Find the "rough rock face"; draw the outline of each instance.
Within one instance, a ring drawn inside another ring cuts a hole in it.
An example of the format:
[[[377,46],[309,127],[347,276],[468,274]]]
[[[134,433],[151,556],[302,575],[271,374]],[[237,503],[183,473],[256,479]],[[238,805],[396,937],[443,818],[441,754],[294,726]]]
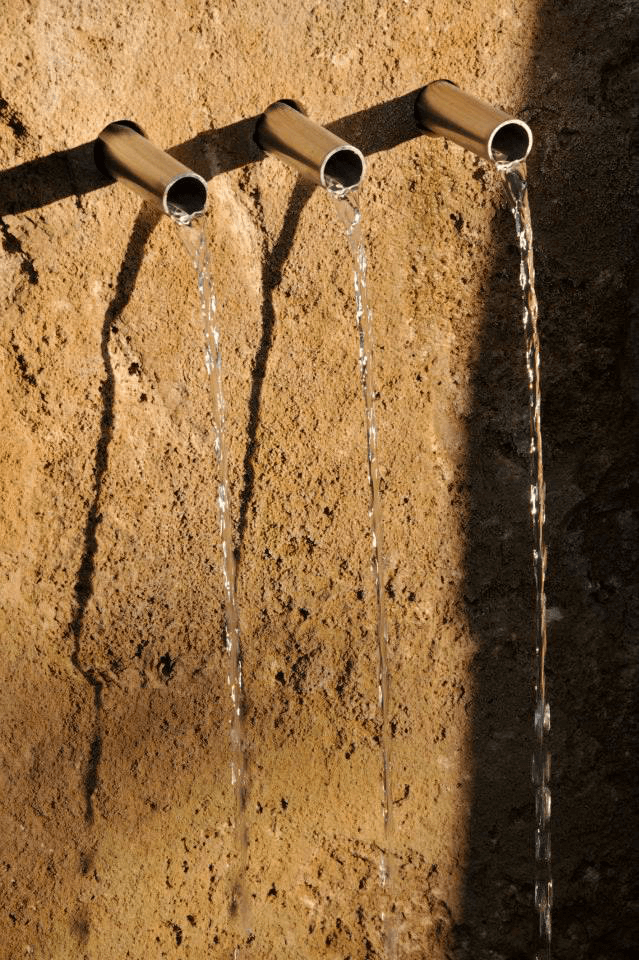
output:
[[[433,79],[446,77],[525,118],[536,133],[530,168],[541,313],[549,555],[555,956],[569,960],[616,960],[634,956],[638,939],[636,865],[637,812],[639,296],[637,282],[637,7],[630,3],[406,0],[110,3],[6,0],[0,116],[0,366],[0,578],[2,761],[0,956],[4,959],[230,957],[238,935],[229,908],[235,841],[214,466],[194,277],[173,225],[94,173],[89,144],[107,122],[128,117],[211,181],[208,223],[222,327],[250,748],[248,893],[254,934],[247,957],[364,959],[383,956],[380,922],[381,772],[363,415],[358,378],[350,265],[331,201],[252,146],[253,118],[278,97],[292,97],[367,153],[369,171],[362,193],[377,344],[376,362],[391,635],[395,896],[401,958],[523,960],[532,950],[531,626],[533,585],[527,496],[528,418],[514,232],[497,176],[486,164],[441,141],[413,135],[404,95]]]

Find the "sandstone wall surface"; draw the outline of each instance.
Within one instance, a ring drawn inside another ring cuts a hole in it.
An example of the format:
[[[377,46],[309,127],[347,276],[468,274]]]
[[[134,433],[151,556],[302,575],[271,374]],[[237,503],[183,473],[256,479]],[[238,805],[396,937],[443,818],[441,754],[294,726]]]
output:
[[[368,172],[361,196],[369,252],[391,636],[396,913],[402,959],[524,960],[532,946],[531,625],[533,591],[528,506],[528,411],[513,226],[496,172],[458,147],[411,133],[405,93],[445,77],[528,120],[536,136],[530,171],[541,317],[548,512],[556,958],[628,960],[637,944],[637,754],[639,305],[637,279],[637,6],[627,1],[370,0],[140,1],[5,0],[0,99],[0,546],[1,712],[0,958],[230,958],[239,933],[229,909],[235,840],[214,459],[193,272],[171,222],[93,172],[90,143],[106,123],[127,117],[209,180],[208,232],[220,311],[250,750],[248,893],[254,934],[247,957],[358,960],[383,956],[378,865],[383,843],[375,627],[369,559],[368,492],[350,264],[331,201],[251,144],[252,119],[279,97],[297,98],[315,120],[332,125],[367,154]]]

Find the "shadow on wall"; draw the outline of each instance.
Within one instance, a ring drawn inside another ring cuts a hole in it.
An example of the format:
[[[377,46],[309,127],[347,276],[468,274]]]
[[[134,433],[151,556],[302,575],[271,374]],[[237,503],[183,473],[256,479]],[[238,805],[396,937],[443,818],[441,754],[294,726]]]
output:
[[[636,849],[628,839],[639,836],[637,757],[639,506],[638,418],[639,334],[636,255],[639,190],[637,108],[639,97],[636,57],[639,16],[632,23],[619,2],[603,8],[587,0],[576,5],[541,4],[539,36],[525,115],[537,138],[529,166],[536,251],[542,349],[543,424],[547,495],[549,646],[548,675],[552,725],[552,824],[555,889],[553,955],[559,960],[618,960],[634,956],[639,938]],[[532,896],[534,807],[530,771],[532,744],[532,537],[528,513],[528,407],[517,277],[518,261],[512,218],[505,206],[495,225],[496,267],[489,284],[467,464],[470,515],[464,596],[479,650],[474,665],[475,710],[473,724],[474,780],[462,922],[455,932],[455,956],[467,960],[530,958],[534,929]]]
[[[94,821],[93,798],[99,780],[99,769],[102,752],[102,697],[104,682],[92,666],[83,663],[81,641],[82,631],[86,610],[94,589],[95,560],[98,547],[97,533],[102,520],[101,497],[103,483],[108,469],[109,449],[113,434],[115,391],[115,381],[110,352],[110,340],[116,324],[129,302],[140,270],[147,241],[160,218],[160,214],[144,206],[137,216],[117,278],[115,294],[105,313],[101,334],[101,351],[104,375],[100,388],[102,407],[100,421],[100,433],[96,447],[93,474],[93,496],[85,523],[83,552],[74,587],[76,602],[73,617],[67,629],[73,643],[71,663],[93,689],[95,717],[93,738],[91,742],[84,781],[86,822],[90,825]]]
[[[291,250],[301,215],[313,191],[313,187],[298,179],[294,188],[285,213],[281,231],[271,250],[265,252],[262,264],[262,328],[260,340],[253,364],[246,446],[243,464],[243,482],[240,494],[236,540],[236,559],[239,565],[248,518],[248,512],[253,496],[255,476],[254,462],[256,449],[256,440],[259,427],[262,389],[272,344],[276,317],[274,306],[274,295],[281,282],[284,268]]]
[[[18,165],[0,173],[0,216],[13,215],[50,204],[70,196],[79,197],[108,185],[109,181],[96,169],[93,157],[94,141]],[[215,130],[207,130],[172,148],[167,148],[167,152],[207,179],[260,160],[263,155],[252,139],[258,118],[254,116]],[[414,103],[419,90],[326,124],[327,128],[337,135],[359,147],[365,155],[387,150],[421,135],[414,118]]]

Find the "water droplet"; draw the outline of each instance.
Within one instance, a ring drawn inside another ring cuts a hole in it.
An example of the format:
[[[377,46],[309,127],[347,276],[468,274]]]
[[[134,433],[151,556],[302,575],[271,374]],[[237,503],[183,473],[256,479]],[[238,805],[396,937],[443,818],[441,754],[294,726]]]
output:
[[[551,810],[551,795],[550,791],[547,787],[543,786],[537,789],[535,798],[537,824],[544,825],[550,820]]]
[[[538,757],[534,754],[532,758],[531,769],[531,777],[533,784],[537,784],[541,783],[542,776],[541,775],[542,772],[540,768]]]

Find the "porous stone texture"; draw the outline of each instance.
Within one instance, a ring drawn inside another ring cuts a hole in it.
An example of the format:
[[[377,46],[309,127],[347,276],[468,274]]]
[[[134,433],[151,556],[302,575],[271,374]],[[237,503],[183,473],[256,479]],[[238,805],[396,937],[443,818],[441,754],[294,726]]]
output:
[[[528,120],[537,140],[529,163],[541,314],[544,447],[548,496],[549,674],[553,753],[554,955],[569,960],[634,958],[637,944],[637,653],[639,318],[637,275],[637,6],[624,1],[258,0],[253,2],[5,0],[0,119],[1,338],[0,521],[1,712],[0,957],[12,960],[230,957],[243,936],[229,905],[236,847],[214,459],[194,273],[172,223],[93,171],[90,143],[106,123],[128,117],[210,181],[209,236],[219,305],[244,659],[250,786],[248,799],[250,938],[247,958],[384,958],[378,867],[382,848],[380,727],[363,412],[358,375],[351,268],[331,199],[253,146],[253,118],[280,97],[292,97],[365,151],[369,168],[361,196],[369,254],[390,621],[394,899],[400,958],[522,960],[532,955],[532,546],[528,506],[528,411],[514,230],[498,177],[488,164],[440,140],[415,135],[404,94],[444,77]]]

